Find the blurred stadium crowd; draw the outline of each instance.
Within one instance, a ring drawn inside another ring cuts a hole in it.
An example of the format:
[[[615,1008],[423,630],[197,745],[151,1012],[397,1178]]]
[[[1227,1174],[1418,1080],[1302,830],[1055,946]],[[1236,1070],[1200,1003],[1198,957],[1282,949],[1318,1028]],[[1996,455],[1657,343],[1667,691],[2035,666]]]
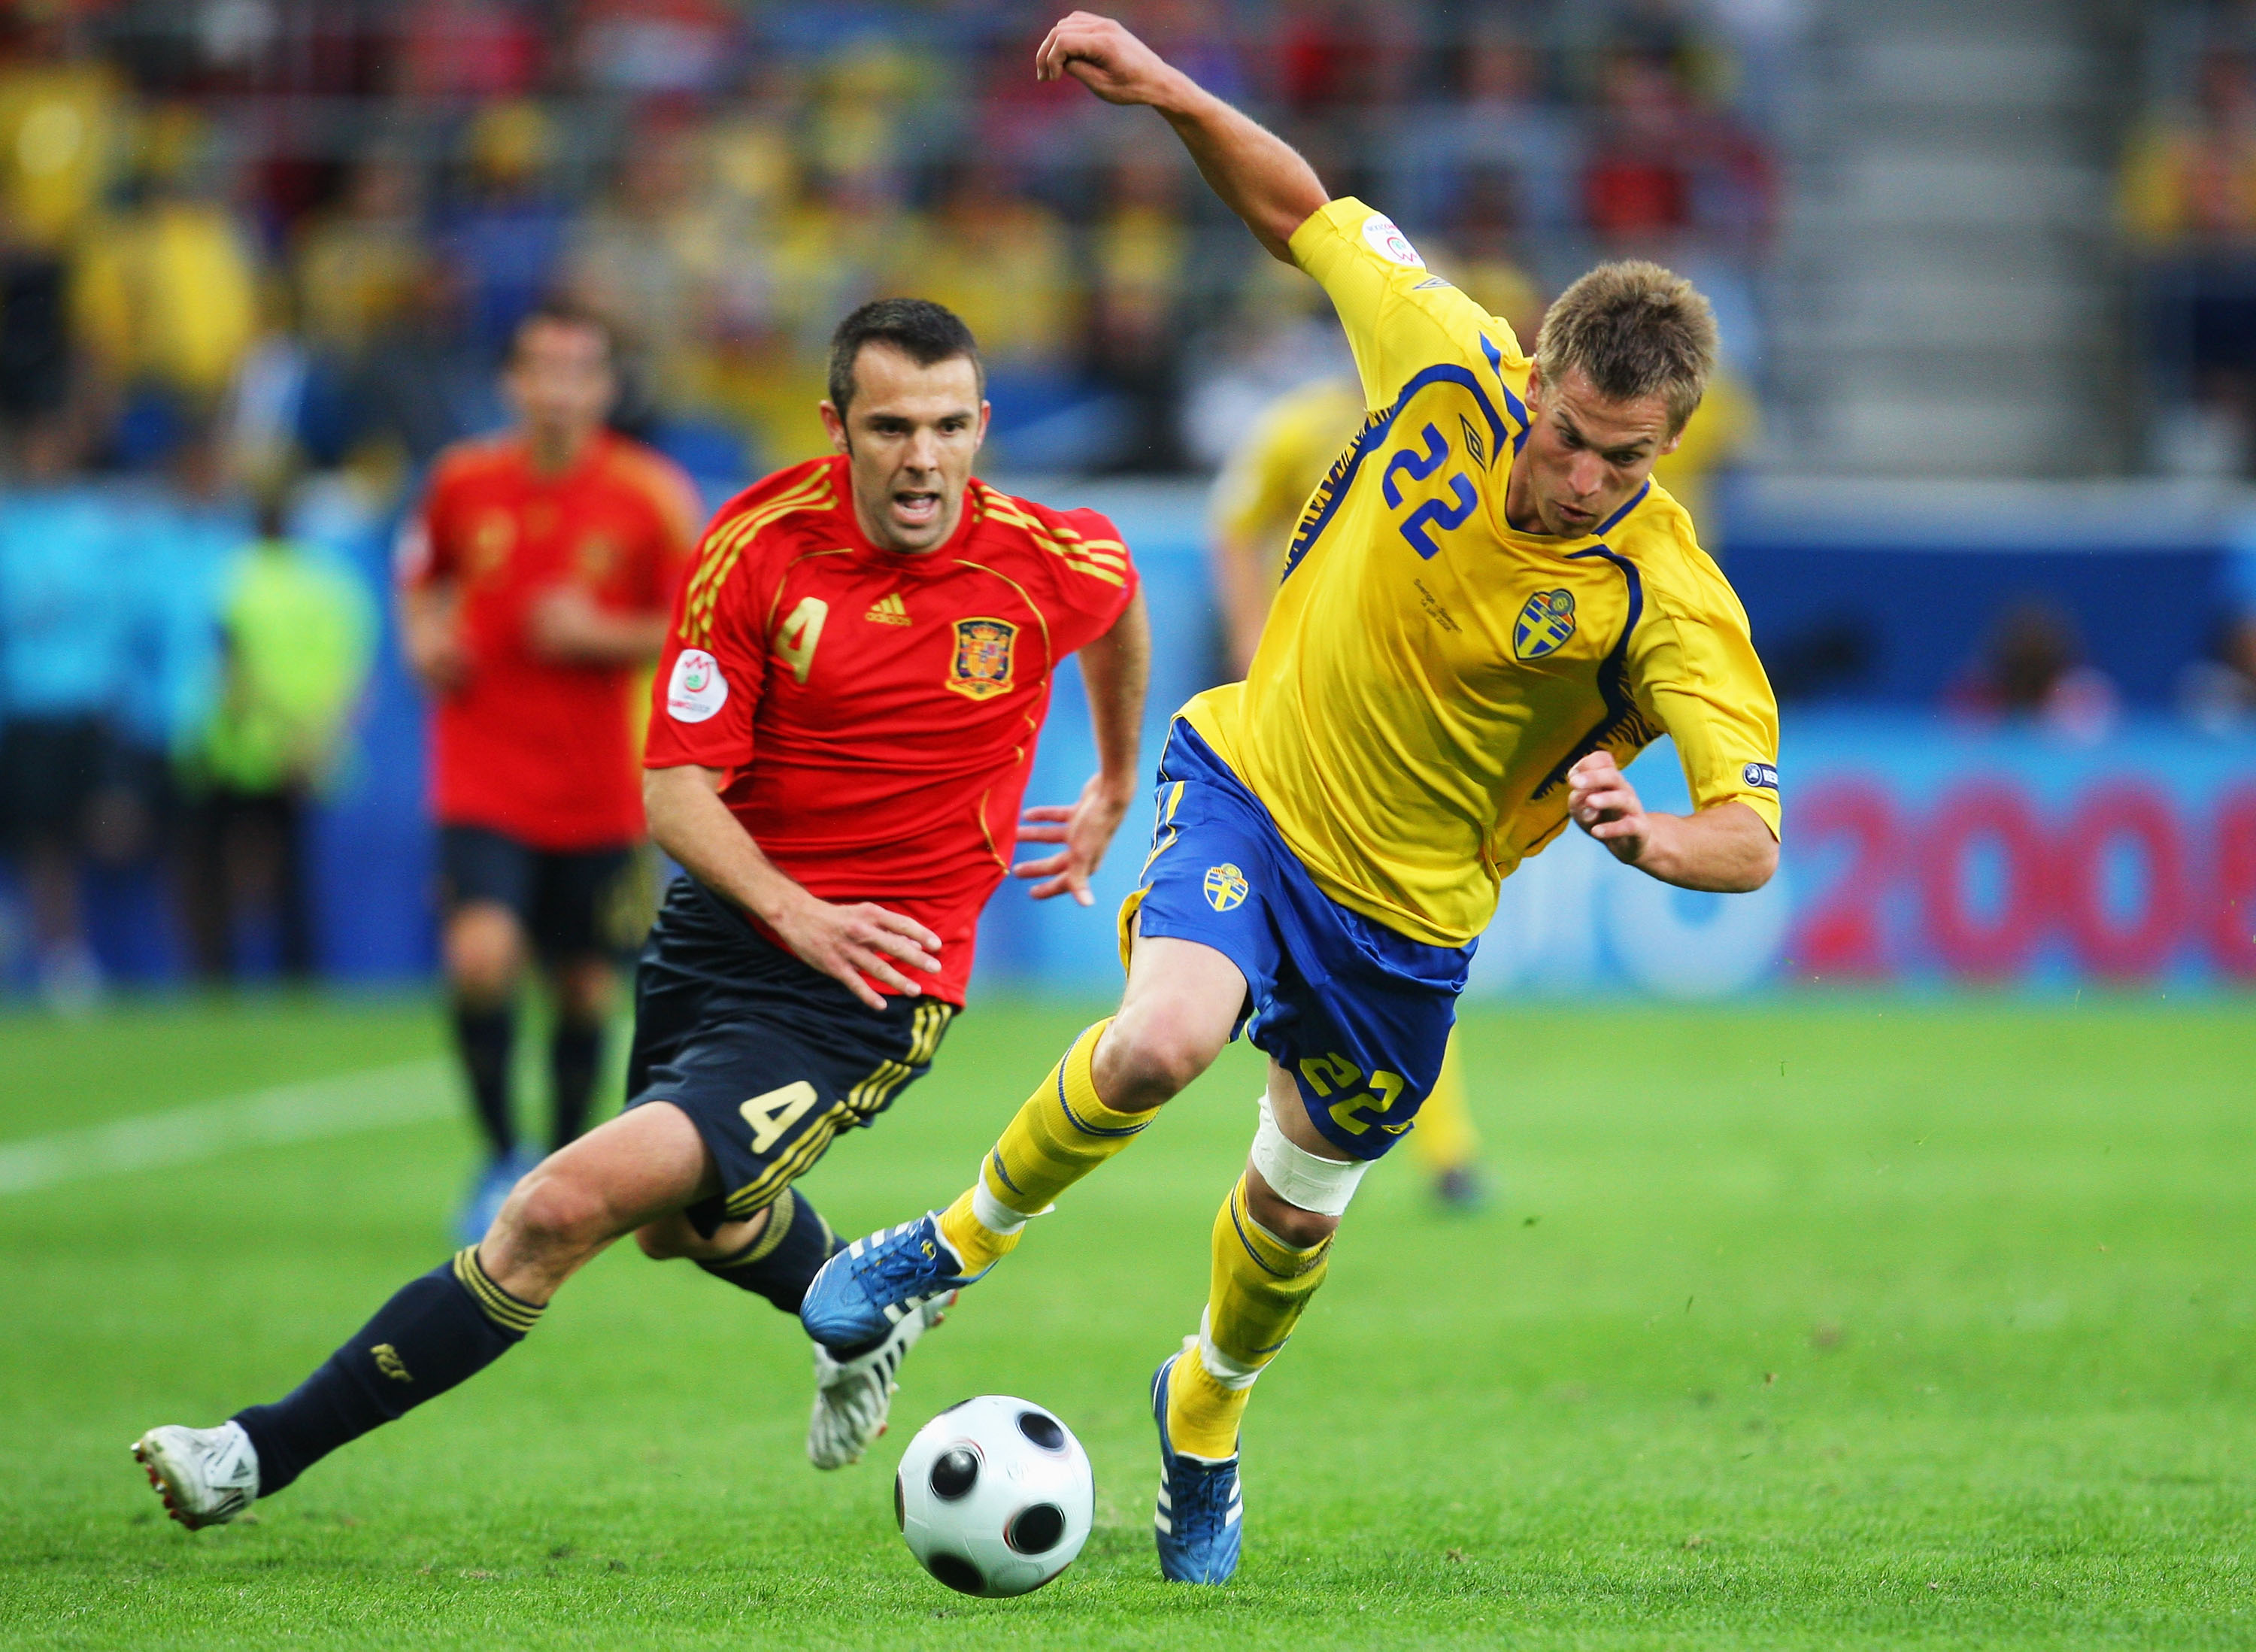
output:
[[[568,295],[611,318],[631,353],[618,424],[674,455],[716,497],[761,469],[818,452],[824,347],[837,317],[867,297],[912,290],[962,313],[983,342],[998,419],[987,469],[1155,474],[1209,469],[1276,392],[1345,364],[1310,289],[1262,258],[1174,152],[1074,89],[1033,82],[1030,51],[1052,14],[1035,4],[787,5],[703,0],[21,0],[0,33],[0,406],[8,469],[0,531],[0,786],[40,985],[57,1002],[88,997],[99,979],[75,907],[81,862],[165,866],[203,973],[228,974],[241,909],[281,906],[284,969],[310,957],[291,851],[301,812],[334,766],[379,625],[381,567],[332,554],[391,520],[442,446],[503,420],[494,371],[519,318],[544,296]],[[1203,81],[1286,125],[1336,183],[1385,201],[1455,276],[1532,335],[1544,297],[1602,251],[1638,250],[1702,263],[1742,315],[1773,208],[1773,161],[1747,92],[1762,30],[1732,32],[1732,8],[1669,4],[1461,8],[1388,0],[1160,0],[1123,9]]]
[[[1166,147],[1139,141],[1133,116],[1031,78],[1029,53],[1050,11],[1026,3],[795,6],[705,0],[97,3],[18,4],[0,82],[0,196],[8,246],[8,414],[18,421],[67,408],[100,463],[131,470],[158,464],[187,429],[217,416],[253,470],[283,458],[398,470],[493,418],[490,369],[516,319],[541,294],[562,289],[612,314],[638,346],[638,394],[624,418],[712,469],[757,469],[808,450],[823,343],[837,316],[863,299],[912,286],[962,313],[983,342],[994,377],[998,462],[1019,470],[1169,471],[1214,461],[1230,418],[1198,413],[1202,383],[1254,362],[1307,307],[1301,284],[1278,277]],[[1343,188],[1368,190],[1505,315],[1533,324],[1544,293],[1604,251],[1639,248],[1716,266],[1739,293],[1773,214],[1773,157],[1741,95],[1759,34],[1733,35],[1731,8],[1652,0],[1618,5],[1456,7],[1388,0],[1161,0],[1125,10],[1205,81],[1280,120]]]
[[[2138,271],[2144,345],[2155,408],[2153,457],[2157,469],[2178,474],[2247,477],[2256,466],[2256,8],[2243,0],[2160,10],[2152,37],[2142,118],[2126,146],[2119,179],[2119,212]]]
[[[304,813],[351,760],[350,718],[370,681],[404,694],[384,632],[384,546],[434,454],[504,420],[495,370],[517,321],[543,297],[568,296],[610,317],[630,349],[618,425],[682,462],[714,503],[747,477],[820,450],[823,347],[837,318],[864,298],[911,291],[962,313],[985,347],[997,416],[988,472],[1203,477],[1222,468],[1280,397],[1349,367],[1314,286],[1263,257],[1176,153],[1128,112],[1031,79],[1031,50],[1057,8],[1013,0],[12,0],[0,20],[0,806],[21,921],[0,921],[0,960],[30,957],[52,999],[84,999],[99,983],[73,893],[85,865],[151,866],[201,972],[234,970],[244,911],[264,912],[286,971],[312,958],[293,853]],[[1803,0],[1135,0],[1113,8],[1203,81],[1285,130],[1337,191],[1364,194],[1402,222],[1434,265],[1531,338],[1547,298],[1599,257],[1646,253],[1684,269],[1717,300],[1726,371],[1665,481],[1696,498],[1705,474],[1754,452],[1764,360],[1764,301],[1784,187],[1791,62],[1824,8]],[[2158,471],[2240,478],[2256,456],[2256,4],[2156,6],[2140,116],[2121,147],[2119,214],[2135,274]],[[2121,696],[2084,653],[2076,617],[2036,590],[1993,609],[1978,656],[1933,674],[1930,698],[1977,720],[2025,717],[2083,737],[2113,727]],[[2189,666],[2182,706],[2217,728],[2256,718],[2255,529],[2249,530],[2210,659]],[[1794,698],[1804,639],[1780,635],[1780,688]]]

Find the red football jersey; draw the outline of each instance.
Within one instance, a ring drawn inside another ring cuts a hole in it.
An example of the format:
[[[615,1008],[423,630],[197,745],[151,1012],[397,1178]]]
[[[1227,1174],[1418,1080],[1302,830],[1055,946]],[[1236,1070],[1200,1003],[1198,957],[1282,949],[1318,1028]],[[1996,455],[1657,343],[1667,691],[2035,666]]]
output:
[[[441,823],[483,826],[544,850],[569,851],[633,842],[644,832],[636,755],[638,670],[630,667],[557,664],[533,653],[527,631],[534,599],[561,585],[580,584],[606,610],[643,612],[666,610],[694,537],[700,509],[690,481],[671,461],[634,441],[603,432],[569,471],[552,477],[535,471],[524,442],[514,435],[456,444],[436,462],[421,510],[402,539],[399,578],[409,588],[451,580],[460,588],[461,624],[472,665],[464,687],[438,700],[432,722],[432,801]]]
[[[941,972],[922,981],[923,992],[959,1005],[964,1000],[979,910],[1007,871],[1020,805],[1058,660],[1107,632],[1133,597],[1137,577],[1117,529],[1095,512],[1056,512],[971,481],[960,526],[946,544],[921,554],[878,550],[859,531],[842,455],[781,470],[741,495],[716,515],[675,604],[675,625],[656,679],[645,766],[702,766],[728,773],[722,797],[772,861],[816,896],[833,901],[871,900],[918,920],[941,938]]]

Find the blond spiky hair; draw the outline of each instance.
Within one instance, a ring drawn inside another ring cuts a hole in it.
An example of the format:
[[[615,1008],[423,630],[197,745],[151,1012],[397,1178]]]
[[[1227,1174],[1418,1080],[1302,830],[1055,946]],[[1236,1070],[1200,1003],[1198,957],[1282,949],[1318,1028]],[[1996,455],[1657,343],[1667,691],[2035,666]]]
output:
[[[1615,401],[1631,400],[1658,392],[1666,399],[1671,436],[1679,433],[1699,405],[1716,362],[1719,336],[1711,306],[1690,281],[1658,265],[1641,259],[1602,264],[1576,280],[1551,305],[1542,322],[1534,352],[1547,384],[1556,384],[1570,371],[1580,369],[1601,394]]]

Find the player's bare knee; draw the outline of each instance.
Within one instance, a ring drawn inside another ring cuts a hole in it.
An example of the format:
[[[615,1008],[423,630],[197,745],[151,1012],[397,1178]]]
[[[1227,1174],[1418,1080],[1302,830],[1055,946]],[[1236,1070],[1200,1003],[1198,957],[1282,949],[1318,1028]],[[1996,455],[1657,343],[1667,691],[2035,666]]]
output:
[[[1336,1232],[1341,1222],[1341,1216],[1307,1209],[1289,1202],[1267,1185],[1257,1171],[1248,1178],[1246,1203],[1248,1212],[1255,1222],[1294,1249],[1307,1250],[1324,1241]]]
[[[1095,1055],[1094,1074],[1098,1091],[1109,1105],[1131,1112],[1146,1109],[1173,1098],[1206,1070],[1219,1052],[1209,1034],[1186,1016],[1172,1013],[1163,1006],[1139,1006],[1124,1011],[1114,1022]]]
[[[560,969],[557,979],[560,1011],[566,1018],[578,1024],[599,1026],[610,1018],[617,994],[615,975],[610,964],[600,959],[582,959]]]
[[[514,993],[523,967],[524,944],[515,917],[505,909],[489,904],[464,907],[451,917],[446,927],[443,946],[448,978],[458,995],[480,1005],[504,1001]]]
[[[495,1225],[508,1239],[512,1247],[560,1257],[596,1250],[615,1236],[614,1216],[610,1201],[578,1177],[557,1171],[545,1164],[527,1175],[506,1198]]]

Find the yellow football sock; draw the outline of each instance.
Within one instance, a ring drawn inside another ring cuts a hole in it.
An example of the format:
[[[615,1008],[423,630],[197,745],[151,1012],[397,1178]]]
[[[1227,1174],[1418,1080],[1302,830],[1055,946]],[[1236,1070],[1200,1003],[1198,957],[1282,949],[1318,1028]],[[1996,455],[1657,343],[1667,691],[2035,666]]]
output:
[[[1308,1249],[1295,1249],[1253,1222],[1245,1206],[1245,1183],[1242,1176],[1223,1204],[1213,1230],[1210,1293],[1195,1357],[1178,1360],[1168,1384],[1168,1429],[1176,1451],[1215,1460],[1236,1454],[1239,1425],[1254,1380],[1283,1346],[1327,1271],[1329,1238]]]
[[[962,1260],[966,1274],[978,1274],[1016,1247],[1023,1234],[1019,1228],[999,1233],[979,1220],[976,1212],[974,1191],[967,1190],[942,1212],[938,1224],[942,1236]]]
[[[983,1163],[979,1184],[959,1197],[941,1218],[941,1232],[971,1272],[985,1267],[1015,1246],[1025,1220],[1047,1209],[1059,1194],[1126,1147],[1147,1126],[1158,1110],[1124,1113],[1107,1105],[1096,1093],[1092,1075],[1093,1057],[1111,1017],[1086,1029],[1016,1114]]]
[[[1455,1034],[1451,1033],[1439,1078],[1421,1107],[1407,1144],[1424,1168],[1434,1176],[1471,1166],[1478,1151],[1478,1137],[1470,1118],[1464,1080]]]

